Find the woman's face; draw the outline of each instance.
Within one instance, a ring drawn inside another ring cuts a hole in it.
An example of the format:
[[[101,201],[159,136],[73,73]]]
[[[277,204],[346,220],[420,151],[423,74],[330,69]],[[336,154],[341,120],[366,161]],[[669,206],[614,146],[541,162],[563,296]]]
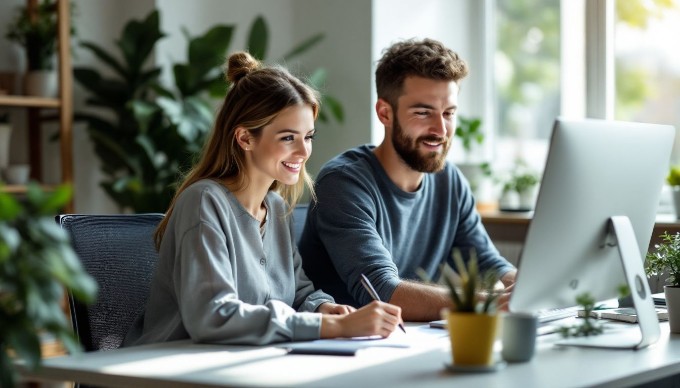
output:
[[[251,164],[249,169],[251,173],[261,175],[263,179],[273,179],[287,185],[293,185],[298,182],[300,173],[312,150],[312,141],[314,133],[314,119],[312,107],[306,105],[296,105],[283,109],[270,124],[264,127],[259,138],[255,140],[250,155]]]

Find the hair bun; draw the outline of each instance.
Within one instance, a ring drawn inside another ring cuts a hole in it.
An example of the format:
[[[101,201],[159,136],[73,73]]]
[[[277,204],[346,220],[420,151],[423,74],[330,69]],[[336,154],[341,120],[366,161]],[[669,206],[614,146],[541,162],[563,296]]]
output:
[[[246,52],[237,52],[228,57],[227,64],[226,79],[232,83],[236,83],[251,72],[260,68],[260,62],[256,59]]]

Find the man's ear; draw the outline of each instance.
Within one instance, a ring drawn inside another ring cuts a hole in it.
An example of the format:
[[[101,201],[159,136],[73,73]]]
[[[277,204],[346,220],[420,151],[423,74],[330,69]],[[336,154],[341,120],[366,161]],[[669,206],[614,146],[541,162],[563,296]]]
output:
[[[382,99],[378,99],[375,106],[376,112],[381,123],[387,128],[391,128],[392,126],[393,117],[394,113],[391,105],[386,101]]]
[[[234,135],[236,140],[241,148],[247,151],[253,148],[254,144],[254,140],[250,133],[246,128],[242,127],[237,127]]]

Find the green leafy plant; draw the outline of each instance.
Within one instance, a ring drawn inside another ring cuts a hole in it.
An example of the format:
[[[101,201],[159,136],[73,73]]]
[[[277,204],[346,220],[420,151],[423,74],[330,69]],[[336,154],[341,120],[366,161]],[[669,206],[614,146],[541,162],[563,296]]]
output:
[[[463,149],[468,153],[472,152],[473,143],[481,144],[483,143],[485,136],[481,129],[481,119],[477,118],[466,118],[462,116],[458,116],[458,124],[456,128],[455,136],[461,138]]]
[[[653,252],[649,252],[646,257],[645,270],[648,277],[657,276],[664,274],[668,275],[666,281],[667,285],[676,287],[680,286],[680,233],[672,234],[665,232],[660,236],[663,243],[655,244]]]
[[[671,166],[669,172],[668,176],[666,178],[667,183],[671,186],[676,187],[680,186],[680,166],[678,165],[674,165],[676,166]]]
[[[40,336],[44,333],[52,335],[63,343],[70,352],[78,352],[80,347],[60,306],[65,286],[78,300],[88,303],[94,300],[97,288],[96,283],[82,268],[79,260],[72,248],[68,236],[55,222],[53,217],[68,201],[71,195],[70,186],[61,186],[52,192],[43,192],[37,184],[30,184],[24,202],[20,202],[11,195],[0,192],[0,387],[12,387],[16,378],[12,354],[23,360],[27,368],[34,369],[39,366],[41,358]]]
[[[579,324],[571,325],[566,325],[559,328],[558,331],[563,337],[579,337],[597,335],[603,333],[603,327],[601,323],[597,322],[595,318],[591,317],[592,312],[597,309],[595,299],[588,292],[576,295],[576,301],[577,305],[581,306],[584,311],[583,321]]]
[[[89,134],[101,163],[105,178],[100,184],[109,196],[123,209],[130,209],[135,212],[166,212],[175,191],[175,185],[181,175],[190,168],[201,149],[213,120],[213,98],[222,98],[228,89],[223,78],[222,66],[230,46],[235,26],[216,25],[200,36],[192,37],[185,31],[188,42],[186,63],[177,63],[172,66],[174,85],[167,87],[160,83],[160,67],[145,66],[152,51],[165,34],[160,30],[160,14],[155,10],[142,21],[134,20],[127,23],[117,41],[117,45],[123,60],[118,60],[95,43],[84,41],[83,46],[94,54],[115,76],[107,76],[95,69],[82,67],[74,69],[74,78],[91,94],[86,104],[107,113],[79,112],[75,118],[87,121]],[[248,37],[248,49],[257,58],[264,59],[268,48],[269,31],[264,18],[258,16],[252,24]],[[330,96],[324,96],[320,120],[326,120],[331,116],[341,121],[344,116],[340,104]],[[324,36],[316,35],[295,47],[280,61],[287,61],[304,52],[319,42]],[[325,81],[325,71],[318,70],[312,74],[311,82],[318,85]]]
[[[24,6],[18,7],[15,18],[9,25],[7,29],[6,36],[9,40],[18,43],[26,49],[28,69],[29,71],[38,70],[49,70],[54,68],[54,55],[56,51],[57,29],[57,15],[55,3],[49,0],[43,0],[37,4],[33,19],[31,16],[28,8]],[[72,37],[76,35],[76,31],[72,23],[70,29]],[[71,3],[71,17],[74,13],[74,7]]]
[[[515,161],[515,165],[509,176],[499,177],[496,179],[503,184],[502,189],[503,192],[514,191],[520,193],[532,188],[540,182],[540,177],[536,172],[530,169],[525,161],[521,159]]]
[[[495,313],[497,307],[497,303],[500,296],[501,292],[494,288],[499,278],[496,274],[489,272],[483,275],[479,272],[477,256],[474,249],[470,250],[470,256],[466,265],[461,253],[459,249],[454,249],[452,254],[457,273],[456,275],[453,269],[445,263],[442,267],[442,277],[449,290],[452,301],[454,305],[454,311],[459,312],[487,314]],[[428,280],[422,269],[419,274],[423,279]]]

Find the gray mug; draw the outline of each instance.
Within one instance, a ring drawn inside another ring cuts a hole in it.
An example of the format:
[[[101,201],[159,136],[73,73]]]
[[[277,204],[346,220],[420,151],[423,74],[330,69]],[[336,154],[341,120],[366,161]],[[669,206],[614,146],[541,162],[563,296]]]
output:
[[[502,350],[501,355],[504,360],[510,362],[523,362],[528,361],[532,358],[534,353],[537,333],[538,319],[535,315],[522,313],[508,313],[503,316],[502,333]]]

